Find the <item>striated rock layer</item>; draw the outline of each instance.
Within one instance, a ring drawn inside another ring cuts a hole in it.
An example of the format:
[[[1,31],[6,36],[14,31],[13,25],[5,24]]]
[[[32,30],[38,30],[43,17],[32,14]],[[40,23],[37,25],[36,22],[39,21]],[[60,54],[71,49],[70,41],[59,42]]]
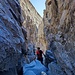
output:
[[[47,49],[45,47],[44,37],[43,34],[44,36],[43,29],[43,23],[42,18],[38,13],[34,7],[29,0],[21,0],[23,1],[20,0],[20,2],[22,13],[23,20],[22,25],[26,28],[27,34],[27,42],[30,43],[34,44],[36,47],[39,46],[40,46],[42,50],[43,50]],[[43,49],[43,47],[44,47],[44,48]]]
[[[22,27],[21,20],[21,12],[20,5],[18,0],[0,0],[0,75],[7,75],[5,74],[10,75],[11,72],[11,75],[15,75],[17,74],[15,69],[17,69],[14,67],[18,66],[18,59],[19,59],[22,52],[21,50],[23,50],[21,49],[25,50],[25,40],[22,32],[21,25]],[[12,68],[12,72],[11,70]],[[10,74],[9,72],[10,70]],[[6,73],[3,73],[4,72]]]
[[[0,0],[0,75],[17,75],[17,70],[20,70],[21,68],[21,66],[22,52],[25,56],[24,61],[26,57],[27,60],[29,64],[32,60],[36,59],[35,58],[34,53],[33,48],[34,50],[34,45],[32,44],[36,44],[37,46],[37,43],[36,43],[38,40],[39,39],[42,37],[43,37],[43,23],[42,18],[35,9],[33,5],[31,4],[29,0]],[[38,34],[40,33],[40,35],[36,35]],[[41,26],[42,28],[42,29],[40,28]],[[43,40],[43,39],[44,38],[40,39]],[[42,44],[42,41],[41,42]]]
[[[37,27],[41,24],[42,20],[42,18],[35,9],[34,7],[29,0],[24,0],[20,1],[20,3],[22,11],[23,22],[22,25],[26,28],[27,32],[27,38],[29,43],[32,42],[36,43],[37,39],[37,34],[38,30]]]
[[[46,48],[51,49],[52,49],[54,53],[57,60],[57,63],[61,66],[62,70],[66,73],[64,74],[71,75],[75,75],[75,59],[74,61],[75,57],[75,25],[74,27],[75,23],[75,0],[46,0],[46,10],[44,10],[44,20],[43,18],[44,22],[44,31],[47,42],[48,47]]]

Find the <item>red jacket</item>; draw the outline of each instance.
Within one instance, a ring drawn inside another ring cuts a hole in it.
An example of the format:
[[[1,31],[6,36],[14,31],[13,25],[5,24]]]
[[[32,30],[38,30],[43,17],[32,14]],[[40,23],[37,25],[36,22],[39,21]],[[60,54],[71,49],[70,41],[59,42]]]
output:
[[[36,53],[38,58],[42,58],[42,54],[43,54],[42,50],[37,50]]]

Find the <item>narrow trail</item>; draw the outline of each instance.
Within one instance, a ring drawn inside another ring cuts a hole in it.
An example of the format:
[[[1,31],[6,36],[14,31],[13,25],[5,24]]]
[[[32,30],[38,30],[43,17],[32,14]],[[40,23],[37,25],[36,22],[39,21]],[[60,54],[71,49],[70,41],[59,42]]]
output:
[[[28,58],[26,58],[27,64],[25,61],[23,64],[23,75],[49,75],[48,72],[48,64],[52,62],[55,62],[56,64],[56,61],[53,54],[50,50],[47,50],[44,56],[43,57],[43,64],[38,60],[36,59],[29,63],[28,60],[29,62]],[[32,55],[31,57],[33,57]]]

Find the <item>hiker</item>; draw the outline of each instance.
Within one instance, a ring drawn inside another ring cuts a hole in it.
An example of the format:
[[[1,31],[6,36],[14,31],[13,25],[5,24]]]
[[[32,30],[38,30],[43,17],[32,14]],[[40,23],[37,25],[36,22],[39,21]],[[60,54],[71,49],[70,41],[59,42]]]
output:
[[[37,47],[36,56],[37,54],[37,60],[39,60],[42,64],[43,62],[43,56],[42,58],[43,51],[39,49],[41,48],[39,47]]]

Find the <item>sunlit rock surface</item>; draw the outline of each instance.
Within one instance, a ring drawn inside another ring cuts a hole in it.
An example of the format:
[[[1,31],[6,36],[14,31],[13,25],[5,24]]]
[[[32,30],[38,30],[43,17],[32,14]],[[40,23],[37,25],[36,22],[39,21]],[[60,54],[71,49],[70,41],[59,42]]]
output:
[[[74,27],[75,23],[75,0],[46,0],[46,10],[44,10],[44,20],[43,18],[44,24],[44,31],[47,42],[47,46],[48,44],[47,48],[50,49],[52,49],[54,53],[57,60],[57,63],[61,66],[62,70],[66,73],[64,74],[71,75],[75,75],[75,68],[74,70],[75,66],[75,59],[74,61],[75,57],[75,25]]]
[[[31,3],[31,2],[27,0],[24,0],[20,1],[20,3],[22,11],[23,22],[22,25],[26,28],[27,32],[27,37],[29,44],[31,42],[35,43],[37,40],[37,35],[38,29],[37,28],[40,24],[42,20],[42,18],[38,13],[34,7]]]
[[[31,3],[29,0],[21,0],[23,1],[20,0],[20,3],[22,11],[23,23],[22,23],[25,28],[26,28],[27,32],[27,37],[28,43],[33,43],[36,47],[39,46],[40,46],[43,51],[44,49],[45,51],[46,47],[44,39],[43,27],[43,23],[42,18],[38,13],[35,8]]]

